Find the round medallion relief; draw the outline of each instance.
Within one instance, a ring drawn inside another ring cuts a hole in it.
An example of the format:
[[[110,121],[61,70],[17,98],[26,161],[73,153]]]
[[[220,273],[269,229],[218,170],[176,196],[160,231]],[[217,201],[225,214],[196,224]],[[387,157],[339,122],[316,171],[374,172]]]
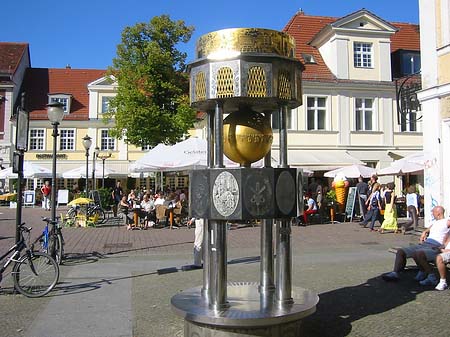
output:
[[[238,183],[235,177],[229,172],[226,171],[219,174],[216,178],[213,185],[213,195],[212,197],[214,206],[220,215],[224,217],[230,216],[236,210],[239,200],[239,188]]]

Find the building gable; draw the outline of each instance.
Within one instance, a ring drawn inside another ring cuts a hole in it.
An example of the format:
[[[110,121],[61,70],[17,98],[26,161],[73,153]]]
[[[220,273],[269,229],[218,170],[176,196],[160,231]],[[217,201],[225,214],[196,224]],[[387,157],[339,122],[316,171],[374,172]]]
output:
[[[336,29],[340,28],[343,29],[357,30],[382,31],[393,33],[397,30],[396,27],[365,9],[362,9],[339,19],[332,23],[331,26]]]
[[[367,10],[363,9],[340,18],[305,15],[302,10],[294,15],[283,30],[293,36],[296,42],[296,55],[305,65],[303,76],[304,80],[332,81],[341,80],[368,80],[391,81],[390,66],[390,53],[407,46],[414,48],[418,47],[419,34],[417,25],[402,23],[389,23]],[[354,42],[365,42],[373,44],[373,69],[363,70],[354,67]],[[315,62],[310,62],[311,58]]]
[[[27,72],[24,81],[24,89],[27,93],[27,102],[26,106],[30,113],[30,120],[40,120],[47,119],[46,105],[48,104],[49,94],[64,93],[72,95],[72,99],[71,110],[68,116],[64,116],[64,120],[88,120],[89,110],[89,98],[88,84],[97,79],[102,78],[105,74],[106,70],[80,69],[72,69],[68,68],[64,69],[30,68]]]

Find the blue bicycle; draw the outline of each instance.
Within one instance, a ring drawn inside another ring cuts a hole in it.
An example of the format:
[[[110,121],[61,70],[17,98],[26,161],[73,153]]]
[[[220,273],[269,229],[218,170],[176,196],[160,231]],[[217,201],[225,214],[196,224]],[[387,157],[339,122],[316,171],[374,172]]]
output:
[[[61,226],[58,220],[54,221],[53,222],[51,218],[45,217],[41,219],[47,223],[41,235],[34,241],[32,245],[32,250],[35,244],[39,242],[41,247],[40,250],[48,254],[54,258],[58,265],[60,265],[63,263],[64,255],[64,241],[62,233]],[[52,225],[50,230],[49,228],[51,224]]]

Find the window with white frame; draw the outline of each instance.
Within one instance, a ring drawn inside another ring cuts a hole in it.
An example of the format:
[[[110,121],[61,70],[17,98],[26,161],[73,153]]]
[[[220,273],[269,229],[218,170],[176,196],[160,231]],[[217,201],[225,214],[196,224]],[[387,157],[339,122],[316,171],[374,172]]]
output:
[[[110,109],[110,102],[113,98],[113,96],[102,96],[101,103],[101,112],[102,114],[106,113],[111,112]]]
[[[307,97],[307,110],[306,130],[326,130],[326,97]]]
[[[354,42],[354,66],[360,68],[371,68],[373,67],[372,62],[372,43]]]
[[[61,129],[59,130],[60,134],[60,150],[75,150],[75,129]]]
[[[286,114],[286,126],[288,130],[293,130],[294,128],[295,122],[295,118],[294,114],[297,110],[296,109],[290,110],[288,109],[287,113]],[[275,129],[279,129],[279,112],[278,110],[272,113],[272,128]]]
[[[66,115],[70,113],[71,109],[71,101],[72,95],[68,94],[49,94],[49,103],[56,102],[58,102],[62,104],[63,106],[64,114]]]
[[[44,150],[45,130],[46,129],[30,129],[29,144],[29,149],[32,150]]]
[[[355,131],[374,131],[374,122],[373,124],[374,116],[374,111],[373,107],[374,103],[372,98],[355,98]]]
[[[109,150],[107,149],[115,150],[115,139],[109,135],[109,130],[105,129],[103,130],[101,130],[101,150]]]

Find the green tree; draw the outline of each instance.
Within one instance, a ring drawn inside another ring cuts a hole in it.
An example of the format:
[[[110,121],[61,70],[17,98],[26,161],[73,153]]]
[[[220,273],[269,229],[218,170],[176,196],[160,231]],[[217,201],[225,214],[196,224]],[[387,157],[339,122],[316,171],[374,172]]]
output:
[[[195,111],[190,107],[188,94],[189,82],[185,62],[187,55],[177,49],[177,44],[188,42],[194,30],[193,26],[186,26],[184,21],[172,21],[168,15],[164,15],[151,18],[150,23],[139,23],[131,27],[126,27],[122,33],[122,39],[117,48],[117,55],[113,60],[113,66],[109,68],[108,74],[114,76],[118,83],[118,94],[110,103],[110,112],[104,115],[106,120],[115,119],[115,125],[110,131],[111,136],[121,139],[124,138],[129,143],[137,146],[146,145],[154,146],[160,143],[174,143],[180,140],[193,125],[195,118]]]

